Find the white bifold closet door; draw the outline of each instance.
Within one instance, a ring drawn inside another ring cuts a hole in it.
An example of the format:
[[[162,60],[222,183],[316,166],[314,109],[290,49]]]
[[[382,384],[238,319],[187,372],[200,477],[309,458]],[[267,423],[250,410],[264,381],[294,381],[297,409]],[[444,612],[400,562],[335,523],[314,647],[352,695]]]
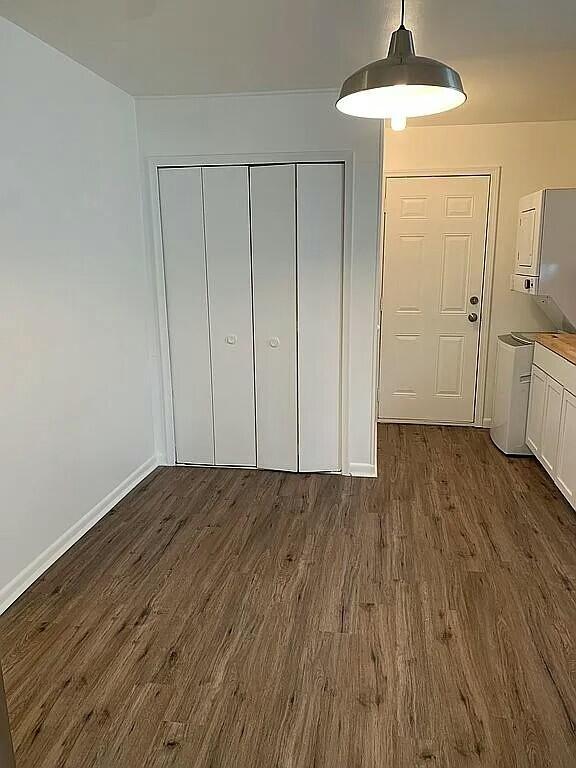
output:
[[[290,471],[340,471],[343,214],[343,165],[306,163],[259,166],[220,166],[159,170],[159,177],[176,453],[178,463],[249,466]]]
[[[215,464],[250,466],[256,466],[255,410],[250,224],[249,185],[248,167],[203,167],[204,210],[212,377]]]
[[[255,343],[256,419],[258,468],[298,471],[297,349],[296,308],[296,215],[295,165],[253,166],[250,171]]]
[[[214,445],[212,399],[212,378],[210,352],[203,213],[202,172],[200,168],[159,169],[159,187],[161,206],[162,232],[170,356],[171,364],[176,460],[181,463],[214,464]]]
[[[339,164],[302,164],[297,166],[298,333],[299,343],[298,365],[299,385],[299,471],[341,471],[341,353],[343,222],[343,166]]]

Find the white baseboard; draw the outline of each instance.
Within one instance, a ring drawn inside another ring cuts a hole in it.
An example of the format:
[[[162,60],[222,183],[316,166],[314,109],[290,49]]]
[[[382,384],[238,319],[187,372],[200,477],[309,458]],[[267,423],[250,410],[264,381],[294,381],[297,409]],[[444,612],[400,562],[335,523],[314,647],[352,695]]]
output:
[[[364,477],[377,477],[377,473],[375,465],[371,464],[357,463],[349,463],[349,474],[353,476]]]
[[[155,456],[149,459],[136,469],[121,483],[36,558],[10,582],[0,590],[0,615],[59,558],[91,528],[116,505],[139,483],[159,465]]]

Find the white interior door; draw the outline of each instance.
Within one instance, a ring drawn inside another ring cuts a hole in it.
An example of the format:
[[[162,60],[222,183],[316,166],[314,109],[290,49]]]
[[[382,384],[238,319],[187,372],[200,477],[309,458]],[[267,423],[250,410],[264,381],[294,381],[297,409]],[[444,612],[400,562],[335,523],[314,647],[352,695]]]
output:
[[[214,464],[214,447],[210,356],[206,278],[205,248],[203,226],[202,180],[200,168],[160,169],[159,174],[163,248],[171,364],[176,458],[179,463]]]
[[[339,164],[298,164],[297,169],[297,241],[298,309],[299,433],[299,467],[301,471],[337,471],[341,469],[340,447],[341,421],[340,405],[341,389],[341,332],[343,233],[343,166]]]
[[[221,465],[256,466],[252,292],[248,168],[244,166],[208,167],[202,169],[204,198],[204,220],[206,245],[210,335],[211,343],[215,457],[215,463]]]
[[[423,422],[470,423],[474,421],[474,413],[489,195],[489,176],[448,176],[440,177],[390,178],[387,182],[384,272],[382,305],[379,416],[383,419]]]
[[[256,408],[256,419],[258,467],[262,468],[298,471],[297,356],[296,329],[296,272],[295,165],[270,165],[250,168],[250,178],[254,299]]]

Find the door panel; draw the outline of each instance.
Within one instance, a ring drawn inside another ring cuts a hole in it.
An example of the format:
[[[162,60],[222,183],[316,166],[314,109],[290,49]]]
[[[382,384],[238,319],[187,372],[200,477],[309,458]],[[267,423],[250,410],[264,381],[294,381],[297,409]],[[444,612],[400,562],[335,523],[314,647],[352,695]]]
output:
[[[248,167],[203,167],[204,208],[213,381],[215,463],[221,465],[256,466],[253,339]]]
[[[475,203],[475,199],[473,195],[464,195],[456,196],[446,195],[446,216],[454,218],[471,218],[473,215]]]
[[[303,164],[297,166],[297,242],[299,353],[299,466],[301,471],[341,470],[340,448],[341,421],[340,408],[341,386],[341,332],[343,229],[343,167],[339,164]]]
[[[423,263],[424,253],[424,238],[420,236],[400,236],[398,244],[398,252],[397,269],[393,271],[390,278],[393,283],[393,289],[390,293],[398,314],[415,314],[423,312],[423,303],[425,292]]]
[[[296,471],[298,467],[297,402],[296,283],[295,165],[290,165],[251,167],[250,174],[254,303],[258,467]]]
[[[547,375],[536,366],[532,365],[532,371],[526,437],[526,443],[536,456],[540,457],[541,453],[542,426]]]
[[[211,372],[207,295],[201,170],[197,168],[159,169],[159,176],[163,247],[171,365],[176,456],[178,462],[214,464],[214,449]]]
[[[572,504],[576,501],[576,397],[564,389],[560,429],[557,465],[557,481],[561,489]]]
[[[547,377],[545,389],[542,427],[541,450],[540,458],[547,471],[555,477],[556,469],[560,423],[562,404],[563,387],[552,378]]]
[[[382,311],[379,418],[424,422],[473,423],[482,297],[490,178],[486,176],[444,177],[391,178],[387,182],[385,248]],[[410,360],[402,359],[409,349],[417,351],[417,357]],[[475,312],[479,320],[470,322],[468,315]],[[469,299],[478,296],[478,303],[472,304]]]
[[[394,394],[414,397],[418,397],[420,393],[418,385],[418,369],[419,363],[422,353],[422,337],[419,335],[402,335],[398,334],[392,341],[391,348],[391,359],[396,371]]]
[[[471,237],[467,235],[446,235],[443,240],[443,252],[441,285],[440,312],[444,314],[457,313],[462,314],[466,309],[469,298],[467,293],[469,278],[471,255]]]
[[[436,366],[436,380],[435,395],[460,398],[462,394],[463,372],[465,341],[465,336],[440,336],[438,342],[438,358]]]

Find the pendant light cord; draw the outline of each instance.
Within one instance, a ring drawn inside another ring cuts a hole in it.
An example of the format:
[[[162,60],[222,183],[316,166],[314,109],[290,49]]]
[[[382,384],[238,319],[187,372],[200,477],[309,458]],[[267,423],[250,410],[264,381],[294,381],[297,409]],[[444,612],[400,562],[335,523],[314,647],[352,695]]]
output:
[[[401,21],[400,28],[404,28],[405,10],[405,0],[401,0]]]

